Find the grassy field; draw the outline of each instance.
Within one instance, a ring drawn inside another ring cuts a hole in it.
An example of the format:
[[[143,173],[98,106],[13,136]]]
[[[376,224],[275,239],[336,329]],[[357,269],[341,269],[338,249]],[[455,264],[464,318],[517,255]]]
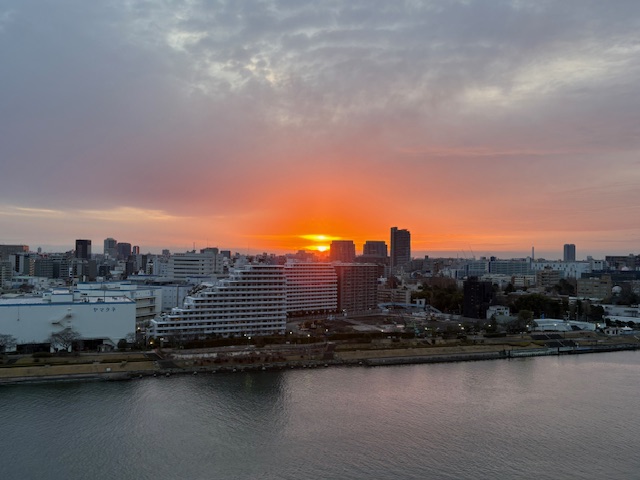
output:
[[[31,377],[64,376],[130,372],[139,371],[153,371],[157,369],[153,361],[148,360],[142,353],[119,353],[117,354],[105,354],[56,356],[44,357],[22,356],[14,362],[7,364],[8,356],[0,367],[0,379],[6,379],[20,377]]]

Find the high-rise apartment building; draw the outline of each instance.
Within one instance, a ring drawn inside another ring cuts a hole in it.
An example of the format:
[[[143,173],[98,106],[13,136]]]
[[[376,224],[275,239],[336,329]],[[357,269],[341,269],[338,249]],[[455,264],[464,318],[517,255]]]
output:
[[[575,262],[576,260],[576,248],[575,244],[565,244],[563,250],[563,260],[566,262]]]
[[[91,240],[85,239],[77,239],[75,242],[75,258],[89,260],[91,257]]]
[[[337,308],[337,276],[334,267],[328,263],[289,262],[285,264],[284,271],[286,282],[286,293],[287,313],[291,315],[297,315],[313,313],[322,313],[335,312]]]
[[[330,261],[335,262],[351,263],[355,261],[355,243],[351,240],[332,240],[330,247],[330,256],[329,254]]]
[[[399,229],[396,227],[391,227],[390,243],[391,247],[390,260],[392,271],[397,270],[407,265],[411,259],[411,236],[409,231],[405,229]]]
[[[380,271],[380,266],[373,264],[355,264],[335,263],[334,265],[338,280],[338,310],[349,313],[369,311],[368,310],[377,308],[377,295],[378,279]]]

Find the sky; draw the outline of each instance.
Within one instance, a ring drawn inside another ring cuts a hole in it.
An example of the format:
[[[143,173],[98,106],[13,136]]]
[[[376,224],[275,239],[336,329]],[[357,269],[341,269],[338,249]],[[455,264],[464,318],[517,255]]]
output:
[[[140,245],[142,252],[213,247],[250,252],[285,252],[324,246],[330,238],[353,239],[359,251],[365,240],[388,240],[391,226],[411,230],[413,255],[527,256],[535,246],[537,256],[561,258],[563,243],[575,243],[578,257],[640,253],[640,5],[637,0],[479,0],[389,1],[369,0],[165,1],[5,0],[0,5],[0,243],[72,249],[76,238],[92,239],[94,253],[101,253],[104,238]]]

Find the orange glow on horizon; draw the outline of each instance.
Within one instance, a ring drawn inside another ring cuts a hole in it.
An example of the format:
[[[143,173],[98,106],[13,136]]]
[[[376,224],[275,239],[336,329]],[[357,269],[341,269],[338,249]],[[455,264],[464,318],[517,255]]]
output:
[[[321,252],[325,252],[329,250],[331,246],[327,245],[312,245],[306,247],[306,250],[309,250]]]

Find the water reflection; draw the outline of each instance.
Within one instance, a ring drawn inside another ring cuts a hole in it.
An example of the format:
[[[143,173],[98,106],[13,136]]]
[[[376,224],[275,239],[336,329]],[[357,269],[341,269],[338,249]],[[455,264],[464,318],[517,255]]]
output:
[[[0,462],[0,478],[32,478],[97,479],[218,478],[309,479],[322,478],[381,479],[404,478],[530,478],[533,471],[537,478],[633,478],[640,465],[634,454],[640,444],[636,434],[640,421],[628,413],[636,410],[636,380],[640,371],[640,351],[584,356],[376,368],[342,368],[150,378],[121,383],[57,384],[0,388],[0,423],[9,435],[0,436],[0,450],[9,461]]]

